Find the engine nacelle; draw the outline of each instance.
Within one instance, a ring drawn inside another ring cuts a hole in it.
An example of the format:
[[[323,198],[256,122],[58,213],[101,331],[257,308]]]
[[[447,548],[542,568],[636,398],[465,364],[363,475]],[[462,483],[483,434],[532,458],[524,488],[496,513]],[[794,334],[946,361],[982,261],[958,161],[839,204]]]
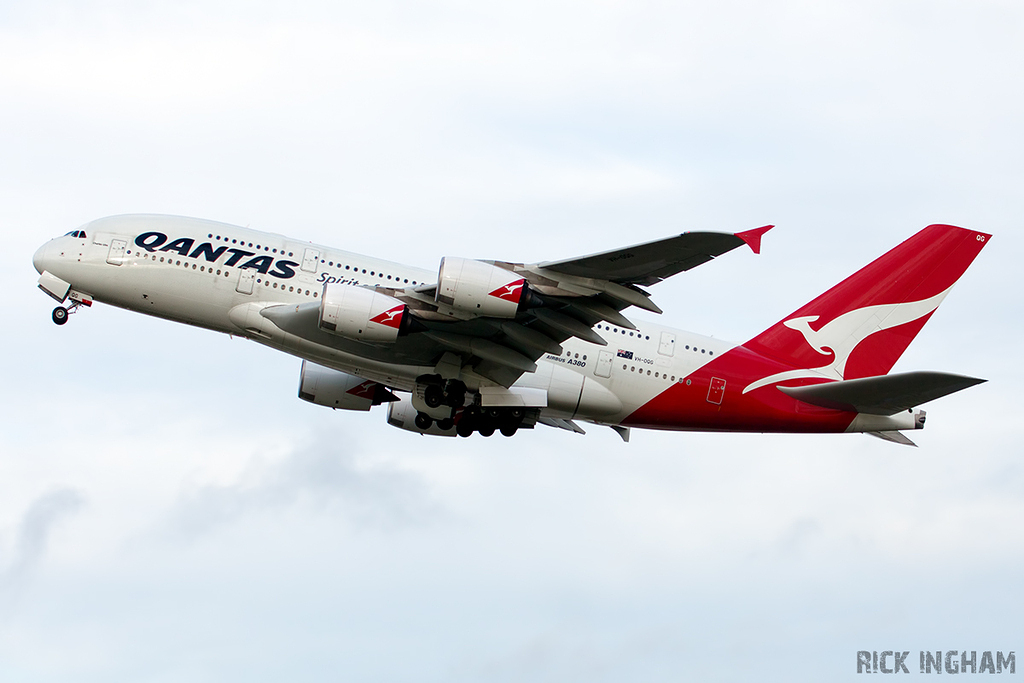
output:
[[[299,398],[315,404],[336,409],[367,411],[373,406],[384,402],[397,400],[396,396],[379,383],[366,380],[356,376],[312,363],[307,361],[303,361],[300,375]]]
[[[456,436],[457,432],[454,427],[444,430],[439,427],[437,422],[433,421],[430,427],[426,429],[422,429],[415,424],[415,419],[418,412],[413,406],[411,399],[407,396],[402,396],[401,398],[389,404],[387,420],[390,425],[409,431],[424,434],[438,436]]]
[[[372,342],[395,342],[404,323],[409,321],[410,316],[404,303],[394,298],[363,287],[335,283],[325,286],[321,300],[318,325],[321,329],[354,340]]]
[[[464,312],[485,316],[501,318],[514,318],[527,291],[525,279],[516,273],[477,260],[449,257],[444,257],[441,262],[435,300]]]

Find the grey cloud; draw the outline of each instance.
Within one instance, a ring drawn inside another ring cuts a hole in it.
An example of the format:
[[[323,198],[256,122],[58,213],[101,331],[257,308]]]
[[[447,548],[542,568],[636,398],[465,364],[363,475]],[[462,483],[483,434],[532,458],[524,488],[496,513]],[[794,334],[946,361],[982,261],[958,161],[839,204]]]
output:
[[[57,523],[79,511],[85,503],[84,497],[75,489],[65,488],[52,491],[37,498],[29,507],[22,517],[15,534],[10,560],[3,569],[0,575],[0,591],[15,588],[23,584],[30,576],[46,555],[51,533]]]
[[[421,477],[383,464],[361,465],[352,454],[337,445],[342,439],[324,437],[309,445],[298,448],[281,460],[268,463],[257,457],[253,458],[236,481],[225,485],[215,484],[193,486],[183,493],[172,515],[172,526],[176,532],[189,536],[196,536],[249,514],[304,504],[330,514],[340,514],[356,526],[390,530],[424,523],[436,517],[440,509],[430,495]]]
[[[776,548],[782,555],[791,556],[797,556],[803,554],[811,544],[821,537],[823,533],[820,524],[814,519],[807,517],[801,517],[788,525],[788,526],[775,543]]]

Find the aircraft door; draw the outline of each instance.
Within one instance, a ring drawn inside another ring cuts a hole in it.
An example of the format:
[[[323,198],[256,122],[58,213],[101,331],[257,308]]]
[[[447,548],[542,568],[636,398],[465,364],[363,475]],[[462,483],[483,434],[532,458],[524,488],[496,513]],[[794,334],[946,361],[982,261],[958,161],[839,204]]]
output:
[[[614,357],[611,352],[602,350],[600,352],[594,372],[595,376],[609,378],[611,375],[612,362]]]
[[[112,239],[106,260],[108,264],[120,266],[124,261],[127,243],[125,240],[117,239]]]
[[[255,280],[255,272],[251,269],[240,269],[238,282],[236,286],[236,291],[245,294],[252,294]]]
[[[659,346],[659,354],[667,356],[673,356],[675,346],[676,338],[674,334],[667,332],[662,332],[661,334]]]
[[[726,381],[719,378],[712,378],[710,383],[707,401],[712,404],[721,405],[723,400]]]
[[[320,252],[315,249],[307,248],[304,253],[301,271],[313,273],[317,272],[320,256]]]

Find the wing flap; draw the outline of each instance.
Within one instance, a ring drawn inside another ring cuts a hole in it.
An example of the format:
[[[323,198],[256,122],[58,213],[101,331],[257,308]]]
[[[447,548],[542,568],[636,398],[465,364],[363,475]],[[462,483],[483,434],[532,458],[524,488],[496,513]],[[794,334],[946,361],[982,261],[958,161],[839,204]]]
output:
[[[948,373],[932,372],[911,372],[793,387],[778,386],[779,391],[810,404],[838,410],[879,415],[892,415],[915,407],[921,404],[981,383],[986,380]]]

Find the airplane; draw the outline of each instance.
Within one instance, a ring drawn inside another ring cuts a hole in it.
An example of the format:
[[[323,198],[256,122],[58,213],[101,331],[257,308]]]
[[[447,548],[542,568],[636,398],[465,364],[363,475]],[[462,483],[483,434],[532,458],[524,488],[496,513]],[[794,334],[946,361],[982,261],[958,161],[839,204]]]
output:
[[[903,431],[923,429],[926,413],[917,406],[986,380],[940,372],[887,373],[992,236],[951,225],[930,225],[802,307],[744,343],[733,343],[648,322],[635,323],[623,313],[630,307],[661,314],[646,288],[746,245],[756,254],[770,225],[737,233],[693,232],[577,258],[528,264],[444,257],[434,272],[273,234],[197,218],[138,214],[100,218],[43,245],[32,257],[40,288],[58,302],[51,319],[62,326],[70,314],[98,302],[247,339],[302,358],[298,394],[302,400],[334,409],[362,411],[387,403],[387,424],[426,436],[512,435],[540,424],[585,434],[579,422],[610,427],[627,443],[632,428],[687,431],[806,433],[865,433],[901,444],[915,445]]]

